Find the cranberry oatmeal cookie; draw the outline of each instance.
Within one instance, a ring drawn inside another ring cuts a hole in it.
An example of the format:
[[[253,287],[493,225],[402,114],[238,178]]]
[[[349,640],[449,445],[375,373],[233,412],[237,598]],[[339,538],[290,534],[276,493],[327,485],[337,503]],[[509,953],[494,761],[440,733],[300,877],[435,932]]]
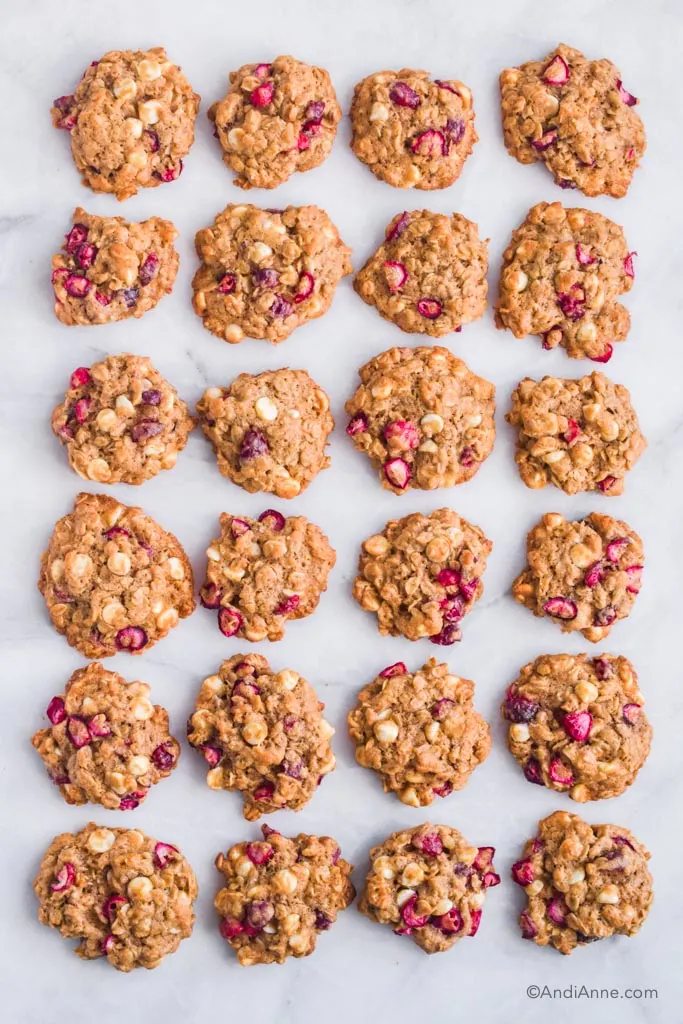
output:
[[[446,188],[456,181],[468,156],[478,139],[474,124],[475,119],[471,91],[458,80],[431,80],[427,71],[404,69],[398,72],[384,71],[370,75],[356,85],[350,113],[353,135],[351,146],[356,156],[367,165],[377,178],[397,187],[428,190]]]
[[[220,918],[219,933],[236,952],[238,962],[243,966],[284,962],[287,958],[308,956],[314,951],[319,933],[330,929],[339,912],[347,908],[356,896],[350,877],[353,866],[342,858],[338,844],[332,838],[303,834],[289,838],[263,824],[263,841],[240,842],[216,858],[216,866],[224,877],[224,885],[213,902]]]
[[[54,126],[70,132],[73,159],[82,176],[82,183],[96,192],[114,193],[120,201],[133,196],[141,187],[152,187],[177,179],[183,168],[183,160],[194,140],[194,124],[200,101],[179,68],[168,60],[164,49],[158,47],[145,51],[110,51],[87,68],[73,95],[61,96],[54,100],[51,112]]]
[[[649,754],[652,730],[643,710],[644,699],[638,688],[637,675],[631,663],[624,657],[609,655],[590,658],[586,655],[541,655],[521,669],[520,677],[508,688],[501,710],[503,718],[509,723],[508,747],[529,781],[566,794],[578,802],[618,796],[632,784]]]
[[[181,941],[191,935],[195,917],[192,907],[198,891],[194,872],[177,847],[165,842],[158,842],[136,829],[106,828],[90,823],[77,834],[64,833],[54,838],[43,859],[33,887],[39,902],[39,921],[58,930],[64,938],[81,940],[74,952],[85,961],[105,956],[114,968],[126,972],[138,967],[152,969],[158,966],[165,956],[176,951]]]
[[[524,165],[539,161],[544,163],[560,187],[579,189],[591,197],[606,194],[616,198],[624,196],[646,147],[645,133],[641,119],[635,110],[638,100],[624,88],[619,70],[607,59],[589,61],[577,50],[561,44],[541,62],[530,61],[517,68],[504,69],[500,76],[502,115],[505,144],[510,154]]]
[[[596,643],[606,639],[616,621],[628,617],[640,589],[644,560],[642,541],[628,524],[603,514],[593,513],[578,521],[568,521],[559,513],[547,513],[529,533],[527,539],[527,568],[515,581],[512,588],[513,596],[537,616],[548,616],[561,625],[562,632],[580,631],[587,640]]]
[[[38,587],[44,598],[55,629],[66,637],[68,643],[87,658],[109,657],[122,650],[135,655],[149,649],[195,609],[191,564],[178,540],[138,508],[124,505],[112,497],[82,493],[77,496],[73,511],[57,522],[48,546],[42,557]]]
[[[373,358],[359,370],[361,384],[345,407],[350,417],[346,430],[357,449],[366,453],[377,468],[382,486],[398,494],[413,488],[428,490],[460,484],[472,478],[492,451],[495,437],[495,386],[488,381],[473,374],[465,363],[443,346],[414,348],[394,347]]]
[[[644,923],[652,902],[652,879],[647,864],[650,854],[627,829],[613,825],[590,825],[574,814],[558,811],[539,822],[539,834],[525,844],[522,859],[512,866],[512,879],[524,889],[528,899],[527,908],[518,919],[523,937],[543,946],[551,945],[562,954],[569,954],[578,946],[616,935],[633,936]]]

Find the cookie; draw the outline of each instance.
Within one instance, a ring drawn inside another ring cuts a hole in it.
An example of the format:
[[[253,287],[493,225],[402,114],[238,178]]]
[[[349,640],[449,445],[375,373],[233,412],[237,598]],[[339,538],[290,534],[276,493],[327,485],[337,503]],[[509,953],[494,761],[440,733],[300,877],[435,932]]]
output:
[[[66,684],[64,692],[53,697],[46,712],[51,725],[33,735],[32,743],[41,757],[51,778],[68,804],[96,803],[109,809],[132,810],[144,800],[152,786],[169,775],[176,766],[180,753],[180,743],[169,733],[168,712],[150,701],[150,687],[141,682],[127,683],[123,677],[96,662],[74,672]]]
[[[172,292],[180,259],[173,245],[178,233],[172,222],[154,217],[140,223],[130,222],[121,217],[101,217],[89,214],[79,206],[73,213],[73,225],[66,237],[61,251],[52,257],[52,282],[55,298],[54,312],[58,319],[67,326],[104,324],[141,316],[156,305],[163,296]]]
[[[638,100],[623,87],[619,70],[608,59],[589,61],[577,50],[561,44],[540,62],[530,61],[517,68],[505,69],[500,76],[502,116],[505,144],[510,154],[523,164],[542,161],[561,188],[578,188],[587,196],[607,195],[618,198],[625,195],[646,147],[644,128],[640,117],[635,110]]]
[[[367,165],[377,178],[397,187],[428,190],[446,188],[456,181],[468,156],[478,139],[474,124],[475,119],[471,91],[458,80],[431,80],[427,71],[404,69],[398,72],[384,71],[370,75],[356,85],[350,113],[353,134],[351,146],[356,156]]]
[[[338,844],[329,837],[300,834],[295,838],[288,838],[263,824],[263,841],[238,843],[216,859],[216,866],[225,881],[213,902],[220,919],[220,934],[235,951],[240,966],[284,962],[288,957],[307,957],[314,951],[319,934],[330,929],[339,912],[347,908],[356,896],[350,877],[353,866],[342,858]]]
[[[493,865],[494,847],[472,847],[457,830],[447,826],[426,824],[396,832],[370,851],[371,866],[358,906],[359,911],[373,921],[390,926],[396,935],[408,936],[428,954],[449,950],[460,938],[474,936],[479,928],[487,889],[501,883]]]
[[[157,47],[144,51],[110,51],[86,69],[73,95],[61,96],[54,100],[51,112],[54,126],[69,131],[73,159],[82,176],[82,183],[96,192],[113,193],[120,201],[133,196],[142,187],[152,187],[177,179],[184,168],[182,158],[187,154],[194,140],[194,124],[200,101],[179,67],[168,61],[164,48]]]
[[[57,522],[48,546],[42,557],[38,587],[43,596],[54,627],[75,648],[87,658],[111,657],[119,651],[137,654],[149,649],[195,609],[192,567],[178,540],[138,508],[127,506],[108,496],[82,493],[77,496],[73,511]]]
[[[287,620],[305,618],[315,610],[322,594],[327,588],[327,578],[336,561],[336,555],[320,528],[301,516],[287,518],[275,510],[267,509],[256,519],[223,514],[220,518],[220,536],[212,541],[208,549],[206,578],[200,593],[201,603],[206,608],[218,610],[218,626],[223,635],[256,642],[267,639],[274,642],[283,638]]]
[[[631,404],[629,391],[621,385],[616,385],[601,373],[594,372],[579,379],[564,379],[546,376],[540,382],[525,377],[512,394],[512,407],[506,416],[507,422],[518,431],[515,459],[525,486],[535,489],[551,484],[570,494],[595,490],[609,496],[621,495],[624,489],[626,473],[633,467],[648,444],[640,430],[637,416]]]
[[[224,99],[212,105],[208,112],[221,146],[224,163],[235,175],[234,184],[243,189],[258,188],[272,189],[285,182],[294,172],[311,170],[319,165],[329,156],[342,114],[329,74],[326,70],[299,61],[290,56],[279,56],[271,63],[246,64],[230,75],[230,87]]]
[[[541,203],[532,208],[523,224],[514,233],[504,254],[495,319],[498,329],[509,329],[518,339],[530,334],[539,335],[546,351],[562,345],[571,359],[587,358],[600,363],[607,363],[613,355],[613,344],[626,339],[630,325],[630,314],[617,300],[619,295],[630,290],[634,280],[633,252],[629,252],[622,228],[599,213],[579,208],[566,208],[556,202],[551,204]]]
[[[204,434],[213,445],[221,473],[249,492],[268,492],[284,499],[293,498],[303,491],[319,473],[331,464],[325,450],[334,425],[328,396],[305,371],[285,368],[254,375],[244,372],[227,387],[208,388],[196,408]]]
[[[538,835],[525,844],[522,859],[512,866],[512,879],[524,889],[528,899],[527,908],[518,918],[523,937],[543,946],[551,945],[562,954],[569,954],[578,946],[616,935],[634,936],[646,920],[652,901],[652,879],[647,864],[650,854],[627,829],[613,825],[590,825],[574,814],[558,811],[539,822]]]
[[[175,465],[179,452],[183,450],[194,423],[186,405],[174,389],[152,365],[149,358],[128,354],[108,356],[101,362],[74,370],[63,402],[55,408],[52,417],[52,431],[66,448],[71,468],[84,479],[104,483],[124,483],[138,485]]]
[[[285,809],[298,811],[308,803],[326,774],[335,769],[335,759],[329,742],[334,730],[322,716],[324,708],[310,684],[296,672],[289,669],[274,673],[264,656],[239,654],[222,663],[217,673],[204,680],[198,695],[194,712],[189,718],[187,732],[189,743],[202,752],[209,767],[206,780],[210,788],[242,792],[244,800],[243,815],[248,820],[256,820],[262,815]]]
[[[465,363],[444,347],[431,346],[415,348],[394,347],[373,358],[358,371],[362,383],[344,407],[350,417],[346,430],[357,449],[366,453],[377,468],[382,486],[398,494],[413,488],[428,490],[460,484],[473,477],[492,450],[495,437],[495,386],[488,381],[473,374]]]
[[[340,279],[351,273],[350,252],[341,239],[338,230],[324,211],[315,206],[289,207],[283,210],[264,210],[252,205],[231,205],[215,218],[214,225],[196,232],[195,245],[201,265],[193,277],[193,306],[207,330],[231,344],[239,343],[246,337],[267,340],[275,344],[284,341],[294,329],[327,312]]]
[[[522,668],[519,677],[508,689],[501,708],[503,718],[508,722],[508,747],[528,781],[568,795],[577,802],[616,797],[632,784],[649,754],[652,730],[643,710],[644,699],[638,688],[637,674],[625,657],[606,655],[595,657],[560,654],[540,656]]]
[[[348,714],[349,733],[356,746],[356,760],[361,766],[372,769],[380,775],[384,792],[395,792],[402,802],[414,807],[429,806],[437,796],[444,797],[464,787],[473,771],[489,755],[491,743],[489,726],[473,707],[474,683],[450,673],[448,666],[431,658],[418,672],[410,673],[402,661],[387,667],[359,693],[357,706]]]
[[[460,622],[482,595],[484,588],[481,578],[486,568],[486,560],[493,546],[480,528],[471,524],[451,509],[443,508],[426,515],[416,513],[388,522],[382,533],[372,536],[363,543],[352,595],[364,610],[376,613],[378,629],[381,635],[403,636],[411,641],[426,637],[437,645],[448,646],[461,639]]]
[[[642,541],[627,523],[599,513],[592,513],[579,521],[568,521],[559,513],[547,513],[529,533],[527,539],[527,554],[528,566],[515,581],[512,588],[513,596],[537,616],[548,616],[561,626],[562,632],[580,631],[587,640],[597,644],[608,636],[614,623],[630,614],[640,588],[644,557]]]
[[[91,822],[79,832],[62,834],[54,838],[42,860],[34,885],[39,904],[38,916],[41,923],[58,929],[64,938],[81,940],[75,951],[84,961],[105,957],[114,968],[126,972],[138,967],[153,969],[169,954],[176,951],[181,941],[191,935],[195,917],[192,906],[199,890],[192,868],[176,846],[153,839],[136,829],[104,828]]]
[[[381,317],[393,323],[405,332],[424,334],[439,338],[483,316],[486,308],[488,259],[487,254],[488,240],[480,241],[477,225],[456,212],[450,217],[424,210],[398,213],[388,225],[384,242],[356,276],[353,288],[367,304],[375,306]]]

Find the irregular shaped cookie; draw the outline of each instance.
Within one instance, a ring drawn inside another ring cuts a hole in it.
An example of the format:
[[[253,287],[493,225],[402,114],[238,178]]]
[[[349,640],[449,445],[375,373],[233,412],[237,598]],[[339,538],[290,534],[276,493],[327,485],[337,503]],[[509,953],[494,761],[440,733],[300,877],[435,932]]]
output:
[[[187,407],[175,390],[152,365],[149,358],[128,354],[110,356],[90,367],[79,367],[72,373],[64,401],[55,408],[52,417],[52,430],[66,448],[71,468],[83,478],[103,483],[124,483],[138,485],[175,465],[179,452],[183,450],[194,424]]]
[[[222,663],[217,674],[204,680],[187,727],[188,742],[202,752],[209,767],[207,782],[210,788],[242,792],[244,800],[243,815],[248,820],[256,820],[262,815],[285,809],[298,811],[310,800],[325,775],[335,769],[335,759],[329,742],[334,730],[322,716],[324,708],[310,684],[296,672],[289,669],[274,673],[264,656],[239,654]]]
[[[201,602],[205,608],[218,609],[218,626],[223,635],[257,642],[265,639],[276,641],[284,637],[286,620],[305,618],[316,609],[321,595],[327,588],[327,578],[336,561],[336,555],[320,528],[301,516],[287,518],[275,510],[267,509],[256,519],[222,514],[220,518],[221,533],[208,547],[206,580],[200,592]]]
[[[168,61],[164,48],[157,47],[144,51],[110,51],[87,68],[73,95],[62,96],[54,100],[51,112],[54,126],[70,132],[73,159],[82,176],[82,183],[96,192],[114,193],[120,201],[132,196],[142,187],[152,187],[177,179],[184,168],[182,158],[187,154],[194,140],[194,124],[200,101],[179,67]]]
[[[384,792],[395,792],[403,803],[416,807],[429,806],[436,796],[444,797],[464,787],[473,771],[489,755],[491,742],[489,726],[473,707],[474,683],[449,673],[449,667],[431,658],[417,673],[409,673],[402,661],[387,667],[359,693],[357,706],[348,714],[349,733],[356,746],[356,761],[364,767],[373,769],[380,775]]]
[[[372,74],[356,85],[350,113],[353,135],[351,146],[356,156],[367,165],[377,178],[397,187],[430,190],[448,187],[458,179],[464,164],[478,138],[474,124],[475,119],[471,91],[458,80],[431,80],[427,71],[404,69],[398,72],[386,71]]]
[[[578,802],[619,796],[633,782],[649,754],[652,730],[643,710],[644,699],[638,688],[637,675],[631,663],[624,657],[608,655],[590,658],[585,655],[560,655],[541,655],[521,669],[520,677],[508,688],[501,709],[503,718],[511,723],[508,730],[508,746],[529,781],[569,795]]]
[[[177,847],[165,842],[158,842],[136,829],[104,828],[91,822],[77,834],[63,833],[55,838],[46,852],[34,883],[34,890],[39,902],[39,921],[58,930],[64,938],[81,940],[74,952],[85,961],[105,956],[112,966],[124,972],[140,967],[151,969],[157,967],[165,956],[176,951],[182,940],[190,936],[194,922],[193,904],[198,891],[194,872]]]
[[[615,385],[601,373],[594,372],[577,380],[544,376],[541,382],[525,377],[512,394],[512,407],[505,418],[518,432],[515,458],[522,479],[528,487],[536,489],[552,484],[571,494],[596,490],[608,496],[620,495],[623,491],[626,473],[634,466],[647,444],[640,430],[637,416],[631,405],[629,390],[621,385]]]
[[[279,56],[271,63],[246,64],[230,75],[230,87],[224,99],[212,105],[208,112],[223,151],[224,164],[235,173],[234,183],[245,190],[254,187],[272,189],[286,181],[294,172],[311,170],[323,162],[330,153],[342,113],[328,71],[306,64],[289,56]]]
[[[52,257],[52,281],[55,297],[54,315],[65,325],[92,325],[108,323],[141,316],[156,305],[163,296],[171,293],[177,273],[179,258],[173,245],[178,233],[172,222],[155,217],[139,223],[127,222],[123,217],[101,217],[89,214],[79,206],[73,213],[73,225],[66,237],[61,251]]]
[[[528,898],[527,909],[520,915],[519,922],[523,938],[532,940],[542,946],[551,945],[563,954],[570,954],[577,946],[618,935],[633,936],[646,920],[652,901],[652,879],[647,864],[650,854],[627,829],[613,825],[590,825],[574,814],[558,811],[539,822],[539,834],[524,845],[523,858],[512,866],[512,879],[523,887]]]
[[[437,645],[449,645],[461,639],[460,622],[483,593],[482,576],[486,567],[486,560],[493,546],[479,527],[474,526],[451,509],[443,508],[426,515],[416,513],[387,523],[382,533],[374,535],[363,543],[352,594],[362,608],[377,614],[379,632],[383,635],[402,636],[411,641],[426,637]]]
[[[48,546],[42,557],[38,587],[44,598],[55,630],[66,637],[68,643],[89,658],[109,657],[122,650],[135,655],[151,647],[195,609],[191,564],[178,540],[138,508],[124,505],[110,496],[82,493],[77,496],[73,511],[57,522]]]
[[[359,370],[361,384],[344,406],[350,417],[346,430],[358,450],[366,452],[378,470],[382,486],[398,494],[412,488],[428,490],[460,484],[472,478],[492,450],[495,437],[495,386],[474,374],[445,347],[430,346],[412,349],[394,347],[373,358]]]
[[[248,337],[268,340],[275,344],[285,340],[294,329],[327,312],[341,277],[351,273],[350,252],[341,239],[338,230],[324,211],[314,206],[288,207],[284,210],[264,210],[255,206],[231,204],[215,218],[214,226],[197,231],[195,242],[197,254],[202,264],[193,277],[193,306],[207,330],[233,345]]]
[[[304,370],[279,369],[254,375],[244,372],[227,387],[209,387],[196,407],[204,433],[213,445],[221,473],[249,492],[269,492],[286,499],[296,497],[331,462],[325,450],[334,425],[328,396]]]
[[[517,68],[505,69],[500,76],[501,102],[505,144],[509,152],[522,164],[543,161],[561,188],[580,188],[588,197],[606,194],[617,198],[624,196],[646,147],[645,133],[641,119],[634,108],[639,101],[623,87],[619,70],[608,59],[589,61],[577,50],[561,44],[540,62],[530,61]]]
[[[619,295],[630,290],[634,279],[633,252],[629,252],[622,228],[599,213],[578,208],[566,209],[558,202],[551,204],[541,203],[532,208],[523,224],[515,231],[504,255],[495,319],[498,329],[508,328],[518,339],[532,333],[541,336],[544,350],[562,346],[571,358],[588,358],[601,363],[607,363],[613,355],[613,343],[625,340],[630,326],[630,314],[617,300]]]
[[[461,938],[475,935],[479,928],[487,889],[501,883],[493,865],[494,847],[472,847],[457,830],[447,826],[426,824],[396,832],[370,851],[371,868],[358,904],[359,911],[373,921],[391,926],[395,934],[408,936],[428,954],[447,951]]]
[[[342,858],[339,846],[329,837],[300,834],[295,838],[288,838],[263,824],[263,841],[239,843],[216,857],[216,866],[224,877],[224,886],[213,901],[220,919],[220,933],[235,951],[241,966],[284,962],[287,958],[308,956],[314,951],[319,933],[330,929],[340,911],[346,909],[356,896],[350,877],[353,866]]]
[[[615,621],[628,617],[640,589],[644,555],[641,538],[626,523],[598,513],[592,513],[579,521],[568,521],[559,513],[547,513],[529,533],[527,539],[528,568],[514,581],[512,589],[515,599],[531,610],[538,617],[548,616],[561,625],[562,632],[580,631],[590,642],[599,642],[607,637]]]
[[[51,726],[35,733],[31,741],[42,758],[51,778],[68,804],[98,803],[109,809],[133,810],[144,800],[153,785],[170,775],[180,757],[180,744],[169,732],[168,713],[163,707],[150,703],[150,687],[140,682],[127,683],[123,677],[96,662],[74,672],[66,685],[64,692],[53,697],[46,711]]]

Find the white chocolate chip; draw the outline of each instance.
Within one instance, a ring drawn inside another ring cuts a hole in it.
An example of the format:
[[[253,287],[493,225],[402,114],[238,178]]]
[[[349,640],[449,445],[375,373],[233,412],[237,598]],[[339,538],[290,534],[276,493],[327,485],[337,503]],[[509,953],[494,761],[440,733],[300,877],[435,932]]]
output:
[[[434,915],[441,916],[447,914],[454,906],[453,902],[449,898],[444,898],[438,902],[434,909]]]
[[[50,576],[55,583],[61,580],[64,574],[64,561],[61,559],[55,559],[52,563],[50,569]]]
[[[287,690],[294,690],[299,681],[300,677],[297,672],[287,669],[278,673],[278,679]]]
[[[127,890],[128,895],[133,899],[148,900],[152,894],[153,890],[153,884],[148,877],[140,875],[134,878],[128,883]]]
[[[132,709],[133,717],[137,720],[142,721],[150,719],[154,713],[154,709],[153,705],[149,699],[140,696],[134,703]]]
[[[144,755],[138,755],[131,758],[130,759],[127,766],[129,773],[136,777],[146,774],[149,770],[150,766],[150,759]]]
[[[250,259],[257,263],[259,263],[269,258],[273,254],[273,250],[266,244],[258,240],[250,249],[249,254]]]
[[[418,450],[422,452],[430,453],[434,453],[438,451],[438,446],[432,439],[428,439],[420,445]]]
[[[176,557],[171,557],[168,559],[169,573],[172,579],[181,580],[185,578],[185,570],[182,561]]]
[[[127,575],[130,571],[131,567],[131,561],[128,555],[122,552],[116,552],[108,558],[107,565],[109,569],[114,575],[122,577]]]
[[[264,719],[260,716],[250,716],[247,720],[241,732],[241,734],[246,743],[252,746],[256,746],[262,743],[268,737],[268,729]]]
[[[580,681],[575,687],[575,693],[583,703],[589,703],[597,700],[599,696],[599,692],[598,687],[591,682],[587,681]]]
[[[370,112],[369,119],[371,121],[384,121],[388,120],[390,113],[389,108],[384,104],[377,102],[375,102],[372,107]]]
[[[118,417],[113,409],[106,408],[101,410],[96,417],[96,424],[99,429],[105,432],[111,431],[116,425],[118,421]]]
[[[144,124],[151,125],[155,124],[159,121],[159,117],[161,109],[161,104],[155,100],[149,100],[138,105],[138,115],[140,119]]]
[[[424,871],[419,864],[413,862],[406,865],[402,873],[400,880],[401,884],[406,887],[412,887],[418,885],[423,881],[425,876]]]
[[[214,547],[209,547],[206,551],[207,558],[211,561],[220,562],[221,558],[220,552]]]
[[[399,908],[400,908],[412,898],[416,894],[414,890],[407,888],[399,890],[396,896],[396,902]]]
[[[373,729],[374,734],[378,741],[384,743],[392,743],[397,740],[399,732],[398,724],[392,720],[377,722]]]
[[[218,766],[208,771],[206,777],[207,785],[212,789],[222,789],[223,773],[222,767]]]
[[[104,605],[100,613],[100,618],[108,625],[113,625],[125,619],[126,613],[124,606],[117,600],[113,600]]]
[[[135,413],[135,408],[133,404],[126,395],[119,395],[115,402],[115,406],[118,413],[122,415],[130,415]]]
[[[138,139],[142,137],[143,129],[143,124],[138,118],[130,117],[125,119],[125,123],[132,138]]]
[[[572,873],[569,878],[569,884],[571,885],[578,884],[584,881],[585,877],[585,872],[583,868],[580,867],[575,869]]]
[[[159,78],[162,73],[160,64],[156,60],[144,59],[138,63],[137,70],[139,77],[144,81],[150,82]]]
[[[274,882],[278,890],[283,894],[290,895],[294,893],[298,887],[298,880],[295,874],[288,869],[281,869],[274,875]]]
[[[435,413],[429,413],[421,417],[420,424],[428,434],[433,435],[440,433],[444,427],[444,421],[442,417]]]
[[[225,329],[224,334],[225,340],[229,343],[233,344],[241,342],[245,336],[244,332],[240,326],[236,324],[230,324]]]
[[[137,85],[133,78],[124,78],[115,84],[112,91],[115,97],[119,99],[126,100],[134,98],[137,92]]]
[[[255,401],[255,410],[259,418],[265,422],[271,422],[277,419],[278,413],[277,405],[268,397],[264,396]]]
[[[509,733],[510,738],[515,742],[524,743],[529,741],[530,737],[530,731],[528,725],[521,723],[516,723],[510,726]]]
[[[609,884],[600,891],[597,897],[597,902],[603,904],[616,905],[620,902],[619,892],[617,886],[612,884]]]
[[[88,847],[91,852],[98,853],[103,853],[108,851],[113,845],[115,841],[115,834],[108,829],[103,828],[94,830],[90,835],[88,841]]]

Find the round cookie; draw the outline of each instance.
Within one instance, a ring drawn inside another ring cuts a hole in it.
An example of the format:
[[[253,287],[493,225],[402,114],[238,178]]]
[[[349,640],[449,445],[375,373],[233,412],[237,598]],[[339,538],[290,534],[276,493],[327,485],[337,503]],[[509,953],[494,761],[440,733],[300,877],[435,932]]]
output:
[[[353,134],[351,146],[356,156],[367,165],[377,178],[397,187],[428,190],[446,188],[458,180],[464,164],[478,138],[474,124],[475,119],[471,91],[458,80],[431,80],[427,71],[404,69],[398,72],[384,71],[370,75],[356,85],[350,113]]]
[[[128,222],[123,217],[102,217],[89,214],[79,206],[73,213],[73,225],[66,237],[61,251],[52,257],[52,283],[55,296],[54,314],[64,325],[95,325],[115,322],[133,317],[138,318],[157,305],[161,298],[172,291],[180,259],[173,245],[178,233],[172,222],[154,217],[140,223]]]
[[[647,864],[650,854],[627,829],[613,825],[590,825],[574,814],[558,811],[539,822],[538,835],[525,844],[522,859],[512,866],[512,879],[524,889],[528,899],[527,908],[518,918],[523,937],[543,946],[551,945],[562,954],[570,954],[577,946],[618,935],[633,936],[644,923],[652,902],[652,879]]]
[[[449,950],[461,937],[474,937],[480,925],[487,889],[501,883],[493,865],[494,847],[472,847],[457,830],[447,826],[426,824],[396,832],[370,851],[371,866],[358,906],[359,911],[373,921],[390,926],[395,934],[408,936],[427,954]]]
[[[91,822],[77,834],[64,833],[54,838],[43,858],[33,887],[39,902],[38,917],[42,924],[58,929],[64,938],[81,940],[75,951],[84,961],[105,957],[114,968],[126,972],[138,967],[152,969],[158,966],[165,956],[176,951],[181,941],[191,935],[195,917],[192,907],[198,891],[194,871],[176,846],[154,840],[137,829],[105,828]]]
[[[403,636],[411,641],[426,637],[433,643],[444,646],[450,645],[461,639],[460,622],[483,593],[482,576],[493,545],[479,528],[474,526],[451,509],[443,508],[426,515],[416,513],[388,522],[382,533],[372,536],[363,543],[352,594],[363,609],[376,613],[378,629],[382,635]]]
[[[233,345],[248,337],[267,340],[275,344],[284,341],[294,329],[327,312],[340,279],[351,273],[350,252],[341,239],[338,230],[324,211],[315,206],[289,207],[283,210],[264,210],[249,204],[229,205],[215,218],[214,225],[196,232],[195,245],[201,265],[193,277],[193,306],[207,330]]]
[[[403,803],[416,807],[429,806],[437,796],[444,797],[464,787],[473,771],[489,755],[491,742],[489,726],[473,707],[474,684],[449,672],[448,666],[431,659],[419,671],[410,674],[402,661],[387,667],[359,693],[357,706],[348,714],[349,733],[356,746],[356,761],[364,767],[373,769],[380,775],[384,792],[395,792]]]
[[[70,132],[73,159],[82,176],[82,183],[96,192],[114,193],[120,201],[133,196],[141,187],[152,187],[177,179],[184,168],[182,158],[187,154],[194,140],[194,124],[200,101],[178,66],[168,61],[164,49],[158,47],[143,51],[110,51],[86,69],[73,95],[61,96],[54,100],[51,112],[54,126]]]
[[[289,56],[279,56],[271,63],[246,64],[230,75],[230,88],[224,99],[212,105],[208,112],[209,119],[215,123],[215,134],[220,141],[225,165],[235,173],[234,184],[244,189],[256,187],[271,189],[283,183],[296,171],[308,171],[320,165],[329,155],[342,114],[329,74],[324,69],[306,64]]]
[[[622,228],[599,213],[579,208],[566,208],[557,202],[551,204],[541,203],[532,208],[523,224],[513,232],[511,241],[504,253],[498,301],[495,308],[495,322],[498,329],[509,329],[518,339],[530,334],[539,335],[546,351],[562,345],[571,359],[587,358],[600,363],[607,363],[613,355],[613,343],[624,341],[630,328],[630,314],[617,300],[619,295],[630,290],[634,279],[633,252],[629,252]]]
[[[539,161],[544,163],[560,188],[579,188],[587,196],[609,195],[616,198],[624,196],[646,147],[644,127],[634,108],[639,101],[623,87],[619,70],[608,59],[589,61],[577,50],[561,44],[540,62],[530,61],[517,68],[505,69],[500,76],[501,103],[505,145],[511,155],[524,165]]]
[[[331,464],[326,452],[329,436],[334,427],[329,398],[305,370],[283,369],[255,374],[243,373],[227,387],[210,387],[196,406],[202,429],[213,445],[221,473],[249,492],[268,492],[285,499],[293,498],[303,491],[318,474]]]
[[[506,415],[507,422],[518,431],[515,459],[525,486],[536,489],[552,484],[570,494],[596,490],[608,496],[620,495],[623,491],[626,473],[634,466],[647,445],[631,403],[629,391],[621,385],[615,385],[601,373],[594,372],[577,380],[545,376],[540,382],[525,377],[512,394],[512,408]]]
[[[212,541],[208,549],[206,578],[200,593],[201,602],[205,608],[218,610],[218,626],[223,635],[256,642],[266,639],[274,642],[283,638],[287,620],[305,618],[315,610],[322,594],[327,588],[327,578],[336,561],[336,555],[320,528],[301,516],[287,518],[275,510],[267,509],[256,519],[225,514],[220,515],[220,536]]]
[[[385,241],[359,272],[354,281],[354,289],[367,304],[375,306],[380,315],[407,333],[418,333],[440,338],[483,316],[486,308],[488,259],[487,254],[488,240],[480,241],[477,225],[456,212],[450,217],[424,210],[401,213],[395,216],[386,229]]]
[[[495,437],[495,387],[490,382],[473,374],[464,362],[440,345],[414,348],[394,347],[373,358],[359,370],[361,384],[344,406],[350,417],[346,430],[357,449],[366,453],[377,468],[382,486],[398,494],[413,488],[428,490],[460,484],[472,478],[492,450]]]
[[[508,722],[508,748],[522,769],[528,781],[568,795],[578,802],[618,796],[634,782],[649,753],[652,730],[643,710],[644,699],[638,688],[637,676],[631,663],[624,657],[608,655],[596,657],[560,654],[540,656],[522,668],[519,677],[508,689],[501,708],[503,718]]]
[[[244,800],[243,815],[248,820],[256,820],[262,815],[285,809],[298,811],[308,803],[325,775],[335,769],[335,759],[329,742],[334,730],[322,716],[324,708],[310,684],[295,671],[288,669],[275,673],[263,656],[239,654],[222,663],[217,674],[205,679],[198,694],[194,712],[189,718],[187,732],[189,743],[202,752],[209,767],[206,780],[210,788],[242,792]]]
[[[548,616],[561,625],[562,632],[580,631],[587,640],[596,643],[605,639],[616,621],[628,617],[640,589],[644,555],[641,539],[625,522],[594,512],[579,521],[568,521],[559,513],[547,513],[529,533],[527,539],[527,568],[514,582],[512,589],[514,598],[540,617]]]
[[[220,918],[219,932],[235,951],[240,965],[283,963],[287,958],[308,956],[314,951],[319,933],[328,930],[337,918],[337,914],[348,907],[356,896],[350,877],[353,866],[341,857],[341,850],[334,839],[303,834],[289,838],[263,824],[263,841],[237,843],[224,854],[218,854],[215,863],[225,880],[213,903]]]
[[[109,657],[120,651],[137,654],[149,649],[195,609],[191,564],[178,540],[138,508],[124,505],[112,497],[82,493],[77,496],[73,511],[57,522],[48,546],[42,557],[38,586],[55,629],[66,637],[68,643],[87,658]]]
[[[155,369],[148,358],[129,354],[108,356],[101,362],[74,370],[63,402],[55,408],[52,417],[52,431],[66,448],[71,468],[84,479],[104,483],[124,483],[138,485],[175,465],[179,451],[183,450],[194,424],[187,407],[175,390]]]

